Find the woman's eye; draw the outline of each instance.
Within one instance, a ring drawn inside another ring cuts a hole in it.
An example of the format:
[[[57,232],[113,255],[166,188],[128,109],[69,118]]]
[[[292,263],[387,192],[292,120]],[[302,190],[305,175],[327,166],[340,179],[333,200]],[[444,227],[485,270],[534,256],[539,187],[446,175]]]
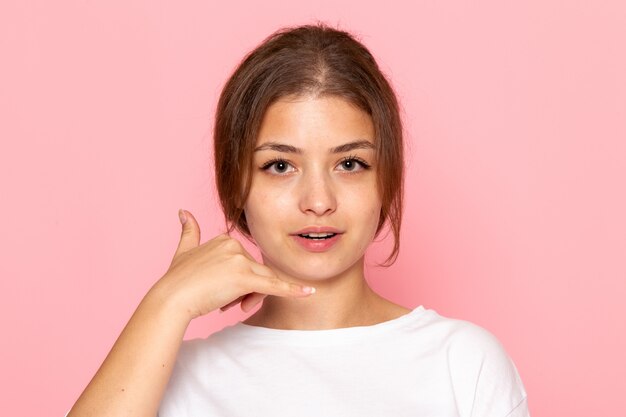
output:
[[[268,162],[262,166],[262,170],[271,171],[278,174],[283,174],[291,171],[294,168],[287,161],[281,160],[274,160]]]
[[[360,159],[351,157],[353,158],[347,158],[341,161],[340,165],[343,169],[345,171],[353,172],[362,169],[367,169],[371,166],[364,161]]]

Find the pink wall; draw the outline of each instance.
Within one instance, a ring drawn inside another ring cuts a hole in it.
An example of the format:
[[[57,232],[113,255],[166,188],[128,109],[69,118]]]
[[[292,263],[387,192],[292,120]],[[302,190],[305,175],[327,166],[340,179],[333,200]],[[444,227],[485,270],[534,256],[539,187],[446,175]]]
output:
[[[178,207],[193,211],[203,227],[203,242],[222,230],[213,192],[209,150],[212,113],[222,84],[241,56],[279,26],[321,19],[361,35],[395,85],[404,106],[410,148],[405,226],[400,259],[390,270],[370,269],[371,284],[384,295],[411,308],[421,304],[448,316],[470,320],[494,332],[514,360],[526,385],[532,416],[622,417],[626,343],[626,196],[626,7],[619,1],[582,2],[554,1],[407,2],[406,6],[366,6],[360,1],[322,0],[306,6],[290,1],[241,2],[79,1],[7,1],[0,4],[0,155],[2,258],[0,263],[1,289],[3,415],[63,415],[90,380],[144,293],[166,271],[179,239]],[[248,316],[236,308],[222,314],[215,312],[192,323],[186,338],[203,336]],[[383,260],[379,246],[372,251],[371,260]]]

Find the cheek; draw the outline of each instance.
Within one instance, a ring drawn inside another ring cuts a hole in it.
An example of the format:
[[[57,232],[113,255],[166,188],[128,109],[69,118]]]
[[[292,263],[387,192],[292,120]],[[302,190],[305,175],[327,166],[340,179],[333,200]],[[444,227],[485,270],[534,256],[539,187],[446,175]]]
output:
[[[370,235],[373,240],[374,238],[377,230],[380,217],[381,210],[382,208],[380,204],[378,204],[370,210],[370,215],[367,223],[371,225],[370,231]]]
[[[355,219],[362,226],[357,229],[359,229],[358,238],[359,246],[358,253],[364,253],[376,237],[376,233],[380,215],[381,205],[377,202],[369,201],[370,205],[361,208],[360,214],[359,218]]]
[[[289,206],[286,193],[277,192],[273,189],[265,187],[256,187],[251,190],[244,208],[248,225],[252,234],[256,232],[260,235],[262,231],[274,228],[276,228],[276,223],[287,214],[287,210]]]
[[[359,252],[365,251],[367,247],[375,238],[382,206],[382,201],[379,199],[378,194],[372,186],[363,185],[365,186],[345,190],[343,201],[343,215],[349,216],[351,226],[358,230]]]
[[[378,219],[382,205],[382,202],[375,188],[371,186],[363,186],[350,190],[346,190],[344,193],[344,204],[350,209],[352,213],[358,213],[359,217],[366,219],[374,218]]]

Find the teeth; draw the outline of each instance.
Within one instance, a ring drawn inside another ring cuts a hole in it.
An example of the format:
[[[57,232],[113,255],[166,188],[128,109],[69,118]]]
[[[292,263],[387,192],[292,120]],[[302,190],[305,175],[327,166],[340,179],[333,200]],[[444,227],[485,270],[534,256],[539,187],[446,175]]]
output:
[[[301,236],[311,238],[325,238],[330,237],[335,235],[335,233],[309,233],[305,234],[301,234]]]

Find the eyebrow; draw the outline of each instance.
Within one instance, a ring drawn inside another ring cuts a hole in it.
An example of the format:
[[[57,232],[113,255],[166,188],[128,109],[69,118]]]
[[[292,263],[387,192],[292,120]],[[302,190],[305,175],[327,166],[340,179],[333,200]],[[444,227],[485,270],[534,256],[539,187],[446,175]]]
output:
[[[357,149],[375,149],[374,144],[369,141],[365,140],[359,140],[352,142],[346,143],[330,149],[330,153],[342,153],[351,151]],[[267,142],[255,148],[254,152],[266,150],[273,150],[279,152],[301,154],[302,150],[293,146],[279,143],[275,142]]]

